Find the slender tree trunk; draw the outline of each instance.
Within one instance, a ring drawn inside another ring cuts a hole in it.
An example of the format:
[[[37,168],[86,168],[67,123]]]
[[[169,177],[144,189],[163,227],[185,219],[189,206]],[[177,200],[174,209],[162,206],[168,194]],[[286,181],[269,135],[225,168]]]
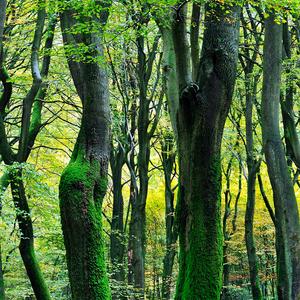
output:
[[[48,290],[47,286],[40,269],[36,256],[34,246],[33,226],[32,224],[31,213],[28,204],[25,192],[24,185],[22,177],[22,170],[18,168],[10,173],[10,179],[12,194],[13,199],[17,213],[17,217],[20,233],[20,241],[19,248],[21,256],[29,278],[35,295],[38,300],[45,300],[50,299],[50,294]]]
[[[123,148],[119,145],[116,153],[111,154],[111,164],[113,184],[113,209],[111,225],[110,251],[110,255],[112,264],[112,278],[118,282],[114,283],[118,285],[117,289],[115,289],[116,295],[113,295],[113,299],[124,299],[125,287],[125,274],[124,263],[125,247],[124,216],[124,207],[122,191],[122,170],[125,160],[124,155]]]
[[[225,209],[223,219],[223,235],[224,239],[223,250],[223,284],[222,295],[221,299],[225,300],[230,299],[229,285],[230,283],[230,272],[231,268],[230,263],[228,258],[230,253],[229,252],[229,243],[232,237],[237,229],[236,223],[238,214],[238,203],[241,195],[242,189],[242,167],[240,155],[238,154],[239,171],[238,180],[238,189],[237,193],[235,197],[234,210],[231,223],[233,228],[230,231],[227,223],[232,211],[231,205],[232,201],[231,184],[231,175],[232,165],[234,158],[235,154],[233,153],[231,157],[226,170],[224,174],[226,178],[226,189],[224,193],[225,195]],[[237,138],[233,151],[239,148],[239,132]],[[236,126],[240,128],[240,122],[241,118],[239,115],[236,121]]]
[[[111,299],[111,296],[105,263],[104,239],[102,229],[101,209],[107,186],[107,175],[109,159],[110,131],[110,113],[108,91],[108,80],[104,66],[93,60],[77,62],[69,58],[68,63],[74,83],[83,106],[83,112],[80,130],[70,163],[62,173],[59,190],[62,226],[66,250],[68,268],[73,300],[90,300]],[[103,55],[101,32],[97,33],[71,34],[69,29],[81,19],[74,18],[74,13],[82,14],[84,10],[73,11],[66,2],[67,8],[61,15],[61,20],[64,43],[76,47],[77,43],[83,43],[88,46],[98,45],[90,48],[89,57],[96,58]],[[105,25],[108,15],[107,7],[101,6],[101,12],[97,15],[82,16],[86,22],[97,22]]]
[[[137,159],[137,166],[139,182],[138,192],[132,199],[132,209],[129,232],[129,251],[131,254],[131,267],[133,275],[133,283],[136,293],[136,299],[144,299],[145,277],[146,232],[146,204],[148,192],[148,170],[150,159],[150,141],[155,131],[160,110],[162,98],[160,99],[155,112],[156,118],[150,127],[150,103],[154,100],[153,96],[149,97],[148,92],[149,81],[152,74],[153,64],[156,57],[158,44],[158,37],[154,41],[150,52],[147,57],[145,54],[145,39],[138,30],[136,40],[138,56],[138,66],[137,71],[139,99],[139,105],[137,125],[138,141],[139,149]],[[142,20],[143,27],[149,21]]]
[[[247,251],[248,260],[249,264],[250,278],[252,294],[254,300],[262,300],[262,294],[260,286],[260,282],[258,272],[258,260],[257,256],[253,230],[254,228],[255,198],[256,200],[256,177],[259,170],[259,165],[260,163],[255,160],[254,155],[253,125],[253,98],[256,92],[255,83],[253,83],[254,88],[252,88],[252,79],[251,74],[246,74],[245,82],[246,92],[246,111],[245,115],[246,121],[246,136],[247,166],[248,170],[247,187],[247,202],[245,216],[245,239]],[[253,66],[251,69],[253,70]]]
[[[176,253],[176,243],[178,235],[175,225],[174,192],[172,188],[172,174],[175,162],[176,157],[176,153],[174,147],[174,137],[170,134],[165,134],[164,139],[162,142],[162,160],[164,173],[165,183],[165,216],[166,238],[166,251],[163,262],[163,272],[162,295],[163,299],[169,300],[171,296],[171,292],[173,276],[173,269],[174,261]]]
[[[43,77],[47,77],[50,61],[50,55],[45,53],[42,65],[42,70],[40,73],[38,55],[42,38],[44,27],[46,13],[43,1],[39,1],[39,8],[37,14],[37,18],[31,52],[31,68],[33,80],[32,86],[23,100],[22,107],[22,118],[21,133],[19,137],[18,153],[15,155],[8,142],[3,121],[3,114],[7,105],[8,105],[12,94],[12,85],[8,73],[5,69],[2,54],[2,41],[1,39],[0,74],[1,80],[4,87],[4,91],[1,97],[0,107],[1,121],[1,154],[5,164],[12,165],[15,161],[17,164],[26,162],[40,128],[35,121],[31,122],[31,115],[32,106],[35,101],[42,101],[45,96],[45,88],[42,83]],[[20,231],[20,241],[19,248],[23,261],[25,267],[34,292],[37,299],[50,299],[50,294],[47,287],[39,266],[35,253],[32,221],[24,187],[21,168],[17,165],[16,169],[11,171],[9,175],[13,199]],[[55,25],[55,18],[49,22],[45,46],[45,50],[51,50]],[[41,104],[34,112],[41,114]],[[43,88],[43,94],[39,93]],[[32,119],[36,119],[34,115]]]
[[[9,175],[8,173],[4,173],[0,179],[0,218],[2,218],[2,213],[3,197],[6,190],[9,185]],[[0,239],[0,300],[4,300],[5,298],[5,293],[4,278],[2,260],[2,252],[1,245],[2,241]]]
[[[5,23],[6,15],[6,11],[7,1],[5,0],[0,0],[0,68],[2,68],[3,60],[2,54],[3,48],[3,34]],[[4,285],[4,281],[2,265],[2,252],[1,243],[2,241],[0,239],[0,300],[4,300],[5,298]],[[1,188],[0,193],[0,218],[2,218],[2,204],[3,186],[2,179],[1,177],[0,188]]]
[[[248,165],[247,192],[247,203],[245,217],[245,237],[249,266],[251,287],[253,299],[262,299],[262,295],[259,278],[258,271],[258,260],[257,256],[253,230],[254,226],[253,225],[254,220],[255,204],[255,194],[256,176],[258,168],[250,162]]]
[[[280,134],[279,123],[280,82],[282,53],[282,25],[276,24],[274,15],[272,14],[265,22],[264,62],[263,63],[264,76],[262,102],[262,126],[264,149],[267,162],[268,171],[273,191],[276,221],[276,241],[278,284],[278,295],[279,299],[299,299],[299,272],[298,274],[300,256],[299,237],[299,215],[294,191],[292,181],[290,177]]]
[[[4,280],[3,271],[2,262],[2,258],[0,255],[0,296],[0,300],[4,300],[5,298],[5,293]],[[2,251],[1,242],[0,244],[0,254],[1,256],[2,255]]]

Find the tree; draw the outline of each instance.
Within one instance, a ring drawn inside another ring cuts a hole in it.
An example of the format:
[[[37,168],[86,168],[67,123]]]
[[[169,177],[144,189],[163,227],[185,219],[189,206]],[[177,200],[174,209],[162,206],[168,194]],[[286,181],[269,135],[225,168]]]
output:
[[[174,188],[172,184],[174,178],[173,171],[175,167],[176,160],[176,156],[175,141],[173,135],[168,129],[161,133],[163,135],[161,143],[161,152],[162,161],[165,183],[165,217],[166,239],[166,252],[164,257],[163,266],[163,276],[162,295],[163,299],[167,299],[167,300],[171,298],[171,290],[173,277],[172,275],[175,256],[177,252],[176,241],[177,243],[178,235],[177,228],[175,222],[175,197]]]
[[[187,38],[186,22],[187,16],[187,4],[183,2],[176,6],[176,12],[172,14],[171,27],[160,24],[164,41],[165,59],[164,70],[166,71],[168,95],[172,121],[175,126],[177,137],[179,161],[179,191],[177,209],[177,219],[179,231],[180,251],[179,274],[175,299],[218,299],[221,291],[222,259],[222,240],[220,206],[221,196],[221,166],[220,155],[222,134],[232,97],[235,80],[238,48],[239,26],[239,17],[240,9],[236,6],[224,6],[216,1],[206,5],[205,29],[201,56],[197,70],[196,83],[193,83],[190,60],[191,58]]]
[[[19,248],[26,271],[37,299],[50,299],[50,294],[40,268],[35,254],[34,243],[33,224],[23,179],[22,170],[22,164],[26,162],[29,156],[37,135],[44,126],[41,122],[41,118],[42,102],[45,97],[47,89],[47,84],[45,80],[48,74],[50,62],[50,57],[49,53],[44,56],[40,70],[39,63],[39,53],[46,16],[45,1],[38,1],[37,12],[37,16],[32,44],[30,62],[33,82],[22,102],[21,134],[17,137],[18,145],[16,154],[13,150],[14,142],[8,139],[5,124],[6,110],[10,105],[12,94],[12,83],[4,64],[3,45],[3,40],[1,39],[0,77],[4,88],[1,98],[0,109],[0,130],[1,140],[0,151],[3,161],[9,168],[2,178],[3,183],[2,188],[6,188],[9,182],[11,186],[12,197],[16,211],[16,217],[18,222],[20,234],[20,241]],[[45,51],[51,51],[54,32],[56,21],[55,15],[49,22],[47,30],[47,36],[45,40]],[[3,11],[5,16],[5,8]]]
[[[282,24],[278,24],[274,14],[272,13],[265,21],[264,59],[263,64],[264,75],[262,101],[262,128],[264,148],[270,180],[272,185],[275,210],[276,224],[276,243],[277,261],[278,283],[278,295],[279,299],[295,299],[299,298],[299,260],[300,256],[299,237],[299,218],[298,209],[292,182],[290,176],[280,135],[279,122],[280,84],[281,71],[282,49]]]
[[[70,2],[65,1],[61,14],[61,22],[64,43],[66,48],[69,67],[77,92],[81,100],[83,112],[80,129],[70,162],[61,176],[59,191],[62,227],[66,249],[69,276],[73,299],[83,300],[88,299],[110,299],[111,297],[108,279],[105,264],[104,240],[102,231],[101,210],[102,202],[106,192],[107,184],[107,175],[109,159],[110,133],[110,114],[108,90],[108,81],[103,59],[103,27],[107,21],[110,6],[110,2],[101,3],[92,1],[84,3]],[[72,55],[68,56],[68,49]]]
[[[256,178],[262,160],[255,158],[258,156],[255,152],[254,141],[254,126],[253,117],[254,103],[257,92],[257,83],[259,76],[259,72],[256,74],[254,67],[258,59],[258,52],[261,34],[258,30],[259,23],[254,20],[249,5],[246,9],[249,19],[250,26],[253,33],[253,38],[255,42],[254,50],[250,52],[249,42],[251,39],[251,33],[248,32],[247,28],[248,24],[243,16],[242,21],[245,45],[243,53],[244,58],[240,57],[241,62],[245,76],[244,80],[245,84],[245,91],[246,105],[245,110],[246,132],[246,151],[248,175],[247,180],[247,203],[245,215],[245,239],[249,264],[250,278],[253,299],[262,300],[262,294],[258,272],[258,260],[253,230],[254,230],[254,220],[256,196]]]
[[[3,44],[3,34],[5,22],[6,14],[6,7],[7,3],[6,0],[1,0],[0,3],[0,62],[3,63],[3,56],[2,52]],[[4,282],[2,266],[2,257],[1,244],[1,240],[0,242],[0,300],[4,300],[5,295],[4,290]],[[0,216],[2,219],[2,193],[3,189],[1,184],[0,186],[1,188],[0,194],[1,192],[0,199]],[[2,64],[0,67],[3,68]],[[2,183],[2,179],[1,182]]]

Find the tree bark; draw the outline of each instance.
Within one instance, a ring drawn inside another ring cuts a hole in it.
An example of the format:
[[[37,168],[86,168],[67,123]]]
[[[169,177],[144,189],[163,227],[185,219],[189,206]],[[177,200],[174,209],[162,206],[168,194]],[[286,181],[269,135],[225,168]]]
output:
[[[10,181],[13,199],[15,207],[17,214],[17,218],[19,226],[20,234],[20,241],[19,248],[22,259],[33,290],[36,298],[39,300],[46,300],[51,299],[50,294],[43,276],[39,266],[38,260],[37,260],[34,247],[34,241],[33,228],[30,209],[29,208],[22,177],[22,168],[18,168],[10,173]]]
[[[124,264],[125,248],[124,216],[124,205],[122,191],[122,169],[124,165],[125,161],[125,155],[123,147],[119,145],[115,153],[111,153],[110,165],[111,165],[113,185],[113,208],[111,226],[110,251],[110,256],[112,264],[112,279],[116,280],[118,285],[115,297],[113,294],[113,299],[124,299],[125,287],[125,268]]]
[[[73,11],[66,2],[66,9],[61,14],[61,21],[64,43],[69,46],[76,47],[82,43],[89,49],[84,61],[76,61],[68,57],[69,68],[76,88],[83,105],[83,112],[80,130],[70,162],[62,174],[59,189],[62,226],[66,250],[68,270],[73,300],[111,299],[111,296],[105,263],[104,239],[102,229],[101,210],[102,203],[107,187],[107,175],[109,159],[110,131],[110,114],[108,90],[108,80],[105,67],[95,60],[99,57],[103,57],[102,32],[96,33],[83,33],[73,34],[68,30],[78,22],[96,22],[101,26],[106,23],[108,16],[109,1],[106,5],[99,6],[101,12],[95,16],[94,14],[87,16],[82,15],[84,10]],[[74,18],[74,13],[78,13],[81,18]]]
[[[4,194],[9,185],[9,175],[8,173],[4,173],[0,179],[0,218],[2,218],[2,207],[3,203],[2,202]],[[2,241],[0,241],[0,300],[5,300],[5,291],[4,278],[2,260],[2,252],[1,245]]]
[[[186,10],[181,7],[177,7],[177,16],[173,30],[173,40],[176,59],[177,85],[180,92],[177,116],[172,116],[176,121],[176,127],[178,135],[179,170],[179,192],[177,208],[177,222],[179,230],[180,251],[179,264],[179,274],[175,299],[219,299],[222,285],[222,250],[223,242],[222,237],[220,204],[221,200],[221,165],[220,156],[222,135],[225,122],[231,102],[235,80],[238,48],[239,26],[238,22],[240,9],[236,7],[228,7],[224,10],[219,3],[215,2],[213,7],[207,4],[206,9],[205,29],[202,52],[197,79],[197,84],[193,84],[190,63],[190,56],[186,40]],[[178,104],[169,98],[171,108]],[[172,50],[172,45],[168,48]]]
[[[295,90],[293,85],[293,81],[294,77],[291,73],[289,68],[287,66],[286,73],[286,82],[285,95],[282,94],[281,101],[280,100],[281,106],[282,116],[284,128],[284,133],[286,148],[286,154],[288,159],[288,163],[290,166],[293,161],[298,168],[300,167],[300,144],[297,132],[297,130],[294,118],[294,108],[293,110],[294,102],[294,94]],[[292,57],[291,48],[291,39],[289,29],[289,24],[287,20],[287,23],[283,25],[283,45],[284,53],[283,58],[287,58],[289,61]]]
[[[164,173],[165,185],[165,217],[166,239],[166,250],[163,262],[163,272],[162,295],[163,299],[167,300],[171,299],[171,292],[173,276],[173,268],[175,256],[177,252],[176,243],[178,235],[175,225],[174,192],[172,186],[172,175],[175,162],[176,158],[175,145],[174,137],[169,133],[164,133],[164,137],[162,143],[162,160]]]
[[[264,75],[262,101],[262,128],[264,149],[267,163],[268,171],[273,191],[276,222],[276,242],[278,282],[278,295],[279,299],[298,299],[300,295],[299,292],[300,245],[299,240],[300,235],[299,216],[298,209],[292,182],[290,176],[280,135],[279,122],[280,84],[281,71],[282,49],[282,25],[276,24],[275,17],[272,13],[269,18],[265,20],[264,60],[263,65]]]
[[[2,59],[3,43],[3,33],[5,24],[6,12],[7,1],[5,0],[0,0],[0,68],[2,68],[3,58]],[[2,265],[2,255],[1,240],[0,242],[0,300],[4,300],[5,299],[4,280]],[[2,218],[2,196],[3,190],[2,185],[3,187],[2,181],[2,177],[0,187],[1,187],[0,194],[0,218]]]
[[[0,107],[0,123],[1,141],[0,152],[6,165],[11,165],[16,162],[16,168],[11,170],[8,175],[10,180],[12,195],[15,207],[20,233],[20,241],[19,248],[23,262],[34,292],[37,299],[50,299],[50,294],[42,274],[35,254],[33,229],[29,206],[27,200],[22,177],[22,169],[18,164],[26,162],[41,126],[37,127],[37,123],[33,122],[34,116],[32,116],[32,106],[35,101],[42,101],[46,94],[45,86],[43,86],[43,78],[48,75],[50,60],[50,54],[45,54],[42,66],[42,72],[40,72],[38,55],[40,48],[46,15],[44,3],[42,0],[38,4],[38,11],[31,51],[31,69],[33,81],[30,89],[23,100],[22,107],[22,117],[21,132],[19,137],[18,154],[14,153],[10,145],[9,145],[3,120],[5,109],[9,103],[12,93],[12,85],[7,71],[5,68],[2,54],[0,57],[0,78],[4,87],[4,91],[1,96]],[[51,50],[56,21],[55,17],[49,24],[48,29],[48,34],[46,39],[45,50]],[[41,114],[41,104],[34,112]],[[3,45],[1,36],[1,54]],[[31,135],[33,129],[35,134]]]
[[[137,130],[139,151],[137,156],[138,184],[138,188],[137,192],[131,199],[131,217],[129,227],[129,249],[133,282],[137,299],[144,299],[145,279],[145,266],[146,244],[146,204],[148,192],[148,184],[149,180],[148,171],[150,159],[150,142],[156,129],[160,112],[162,101],[162,97],[159,98],[155,110],[155,118],[150,126],[151,113],[150,108],[150,103],[154,102],[156,93],[150,92],[150,81],[153,71],[153,65],[157,55],[157,51],[159,36],[155,38],[150,51],[146,57],[146,53],[145,37],[138,30],[147,25],[149,21],[142,16],[138,27],[136,43],[137,47],[137,59],[138,61],[137,74],[139,102],[137,124]]]
[[[250,73],[245,72],[246,104],[246,111],[245,115],[246,121],[246,141],[247,163],[248,174],[247,183],[247,200],[245,216],[245,239],[249,266],[252,295],[254,300],[262,300],[262,294],[258,272],[258,260],[257,256],[253,230],[254,226],[255,203],[256,197],[256,177],[259,170],[260,161],[255,161],[253,133],[253,99],[256,93],[256,83],[251,82],[256,79],[251,77],[251,73],[253,70],[253,66],[249,68]]]

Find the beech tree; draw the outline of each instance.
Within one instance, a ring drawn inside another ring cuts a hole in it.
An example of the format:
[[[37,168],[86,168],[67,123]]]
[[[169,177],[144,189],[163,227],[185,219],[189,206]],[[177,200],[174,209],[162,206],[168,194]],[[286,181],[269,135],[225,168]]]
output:
[[[68,50],[83,51],[86,57],[82,60],[71,56],[67,56],[70,70],[76,89],[82,103],[82,117],[80,129],[70,162],[62,174],[59,189],[62,225],[66,249],[69,276],[73,299],[107,299],[111,298],[105,263],[104,243],[102,230],[101,207],[107,184],[107,175],[109,159],[110,133],[110,115],[108,91],[108,80],[103,62],[98,61],[103,58],[103,48],[102,39],[103,27],[107,21],[110,3],[101,4],[100,2],[92,2],[85,3],[65,2],[61,14],[61,23],[64,42]],[[76,24],[83,24],[92,31],[76,32]],[[97,29],[96,33],[92,28],[93,24]],[[87,48],[80,49],[83,44]]]
[[[264,73],[262,100],[262,129],[265,153],[270,180],[272,185],[275,209],[276,247],[277,257],[278,295],[279,299],[295,299],[299,298],[299,280],[300,236],[299,215],[294,191],[280,135],[279,122],[280,86],[281,73],[282,51],[282,24],[278,24],[275,14],[271,12],[271,16],[265,20],[265,30],[264,53],[263,67]]]
[[[171,26],[160,24],[164,42],[164,53],[165,57],[164,68],[167,78],[167,90],[171,116],[177,136],[179,163],[179,191],[177,207],[177,219],[180,245],[179,274],[175,299],[216,299],[220,296],[222,284],[222,239],[220,201],[221,201],[221,176],[220,157],[222,133],[232,98],[235,80],[238,57],[239,29],[239,20],[240,8],[236,6],[224,6],[216,1],[205,5],[205,28],[201,56],[192,63],[187,37],[187,4],[182,2],[176,6],[175,12],[171,13]],[[193,71],[197,74],[195,82],[193,80]],[[200,9],[196,4],[192,10]],[[192,22],[200,22],[198,18]]]

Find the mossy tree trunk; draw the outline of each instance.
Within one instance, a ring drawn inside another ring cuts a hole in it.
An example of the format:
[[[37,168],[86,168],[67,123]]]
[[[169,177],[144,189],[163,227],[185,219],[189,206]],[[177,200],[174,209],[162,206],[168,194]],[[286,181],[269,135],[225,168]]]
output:
[[[223,8],[219,2],[214,1],[213,5],[207,4],[206,9],[205,27],[202,50],[196,83],[192,83],[192,76],[186,26],[187,13],[185,1],[176,8],[171,36],[166,33],[168,29],[164,27],[165,48],[170,51],[165,56],[165,66],[169,89],[173,88],[171,81],[174,75],[174,66],[176,70],[177,83],[173,81],[180,95],[176,100],[169,92],[168,97],[171,112],[175,110],[176,115],[171,118],[176,125],[179,160],[179,188],[178,203],[176,209],[180,243],[179,274],[175,299],[219,299],[222,285],[222,248],[223,244],[221,224],[221,162],[220,157],[222,133],[231,102],[236,73],[239,33],[239,18],[240,10],[237,6]],[[172,64],[175,53],[176,65]]]
[[[282,52],[282,25],[276,23],[274,14],[271,13],[270,17],[265,20],[265,32],[263,68],[264,74],[262,101],[262,128],[264,149],[267,163],[268,171],[273,191],[275,211],[276,233],[276,241],[278,288],[278,299],[299,299],[299,285],[298,274],[300,254],[300,248],[299,243],[300,237],[299,214],[296,199],[280,135],[279,120],[280,87]]]
[[[106,23],[108,16],[109,2],[95,9],[95,14],[89,12],[85,16],[83,7],[79,4],[76,11],[73,10],[72,5],[66,2],[65,10],[61,14],[61,21],[64,43],[71,48],[84,44],[88,49],[84,59],[78,62],[68,57],[69,68],[76,88],[82,103],[83,111],[80,130],[70,163],[62,173],[59,190],[62,226],[66,250],[68,270],[73,300],[103,300],[111,299],[108,277],[106,272],[104,242],[102,227],[101,212],[102,202],[106,192],[109,157],[110,133],[110,114],[108,90],[108,79],[103,62],[98,62],[99,57],[103,57],[102,34],[102,26]],[[91,32],[72,34],[69,29],[81,22],[87,25],[97,21],[101,29],[99,33]],[[96,11],[101,13],[96,15]],[[77,13],[78,17],[74,18]]]

